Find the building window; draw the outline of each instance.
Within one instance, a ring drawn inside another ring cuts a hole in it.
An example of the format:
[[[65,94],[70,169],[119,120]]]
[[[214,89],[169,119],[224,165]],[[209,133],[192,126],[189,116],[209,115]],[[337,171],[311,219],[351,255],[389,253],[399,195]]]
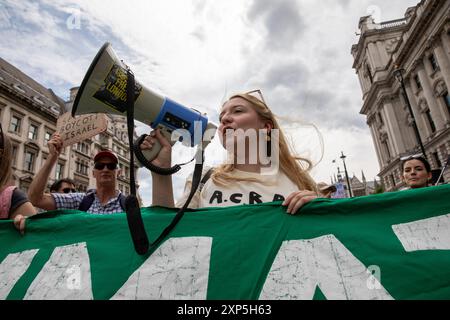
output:
[[[425,113],[430,126],[431,131],[433,132],[431,133],[435,133],[436,131],[436,127],[431,115],[429,108]]]
[[[14,84],[13,87],[19,91],[23,93],[27,93],[26,92],[20,85],[16,84]]]
[[[76,164],[76,172],[80,174],[85,175],[87,176],[88,174],[89,167],[86,163],[81,161],[77,161]]]
[[[377,113],[378,119],[378,123],[379,121],[380,125],[384,125],[384,123],[381,113]]]
[[[81,142],[76,145],[76,150],[83,154],[88,155],[89,153],[89,146],[88,144],[84,142]]]
[[[17,161],[18,147],[17,145],[12,145],[12,166],[16,167],[15,166],[17,165]]]
[[[102,146],[105,145],[107,146],[108,144],[108,137],[106,135],[102,134],[100,136],[100,143]]]
[[[367,77],[368,77],[371,84],[373,83],[373,78],[371,70],[368,64],[366,64],[366,71]]]
[[[21,181],[20,184],[20,190],[21,190],[26,193],[28,192],[30,183],[29,182]]]
[[[44,137],[44,143],[47,144],[53,134],[53,132],[49,130],[46,130]]]
[[[38,126],[34,124],[30,124],[28,134],[28,138],[32,140],[36,140],[37,139],[38,131]]]
[[[64,165],[60,163],[57,163],[56,168],[56,173],[55,178],[58,180],[63,178],[64,169]]]
[[[435,57],[433,53],[432,55],[430,55],[428,59],[431,65],[433,71],[437,71],[439,70],[439,66]]]
[[[442,164],[440,160],[437,152],[433,152],[435,153],[432,153],[434,160],[437,166],[437,168],[442,168]]]
[[[394,187],[396,186],[396,182],[393,174],[391,174],[390,177],[393,188]]]
[[[417,89],[420,89],[418,90],[422,89],[422,86],[418,75],[417,73],[414,77],[414,80],[416,84]]]
[[[21,122],[21,118],[20,118],[17,116],[13,115],[11,119],[10,127],[9,131],[19,134],[20,134]]]
[[[386,140],[382,142],[382,146],[383,145],[387,155],[388,159],[391,159],[391,153],[389,147],[388,141]]]
[[[447,107],[447,109],[450,115],[450,96],[449,92],[445,92],[442,97],[444,100],[445,104]]]
[[[29,151],[26,151],[25,153],[24,166],[24,170],[31,172],[35,171],[34,170],[35,154]]]

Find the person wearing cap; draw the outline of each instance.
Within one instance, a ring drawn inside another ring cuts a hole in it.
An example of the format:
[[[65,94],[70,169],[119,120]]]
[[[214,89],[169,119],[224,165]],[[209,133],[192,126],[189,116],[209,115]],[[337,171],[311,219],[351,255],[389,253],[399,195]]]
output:
[[[34,206],[47,210],[68,209],[80,210],[95,214],[108,214],[124,212],[123,205],[124,194],[117,190],[117,178],[119,174],[118,159],[116,155],[110,151],[100,151],[94,158],[94,162],[93,175],[96,180],[96,188],[90,190],[86,193],[58,193],[44,194],[44,190],[52,170],[55,165],[62,150],[63,141],[58,133],[55,133],[48,143],[49,151],[49,155],[43,166],[33,180],[29,187],[28,196]]]

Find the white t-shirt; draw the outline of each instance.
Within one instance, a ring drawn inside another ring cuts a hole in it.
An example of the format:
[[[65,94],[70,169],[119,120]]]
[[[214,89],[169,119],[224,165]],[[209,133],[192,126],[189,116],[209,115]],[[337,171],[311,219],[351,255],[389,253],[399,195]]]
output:
[[[298,187],[281,171],[275,175],[263,175],[256,173],[251,173],[238,170],[235,169],[232,174],[238,177],[252,178],[256,178],[262,182],[242,181],[232,181],[225,187],[219,186],[214,183],[212,178],[208,179],[200,193],[198,189],[189,206],[189,208],[193,209],[205,207],[220,207],[233,206],[247,204],[252,204],[265,203],[277,201],[283,201],[293,192],[298,191]],[[183,196],[176,202],[176,207],[182,207],[185,203],[190,192],[192,183],[192,174],[187,180]],[[202,177],[210,169],[206,167],[203,172]]]

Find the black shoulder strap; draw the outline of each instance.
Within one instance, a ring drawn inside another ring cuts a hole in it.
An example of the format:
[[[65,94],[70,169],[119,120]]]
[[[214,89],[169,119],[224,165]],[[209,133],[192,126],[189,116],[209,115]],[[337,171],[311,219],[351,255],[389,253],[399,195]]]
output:
[[[79,211],[82,211],[87,212],[91,206],[95,199],[94,193],[88,193],[90,194],[86,194],[82,200],[78,208]],[[126,208],[125,204],[126,200],[126,196],[125,196],[121,193],[119,197],[119,202],[121,207],[125,212]]]
[[[126,205],[125,207],[126,200],[126,196],[125,196],[121,193],[119,196],[119,202],[121,207],[124,211],[125,213],[126,209]]]
[[[206,182],[208,181],[212,174],[214,170],[213,168],[210,168],[203,177],[200,182],[199,186],[198,191],[201,192]]]
[[[87,212],[91,206],[95,199],[95,197],[94,193],[87,193],[83,198],[78,208],[79,211],[82,211]]]

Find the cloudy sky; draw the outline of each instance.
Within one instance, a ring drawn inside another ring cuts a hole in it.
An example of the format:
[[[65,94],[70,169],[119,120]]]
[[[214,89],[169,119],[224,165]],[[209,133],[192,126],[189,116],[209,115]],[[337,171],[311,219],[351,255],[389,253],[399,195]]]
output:
[[[351,45],[358,42],[358,21],[361,16],[372,14],[377,22],[402,18],[407,8],[418,4],[418,0],[138,0],[91,0],[87,1],[53,0],[0,0],[0,56],[67,100],[70,87],[79,86],[91,61],[104,42],[111,42],[116,52],[132,69],[140,83],[187,106],[206,112],[211,120],[217,123],[219,106],[229,94],[261,88],[267,102],[279,117],[297,152],[311,158],[316,165],[311,174],[318,181],[330,182],[338,167],[343,168],[340,152],[345,152],[349,175],[361,177],[361,170],[371,181],[380,170],[365,117],[359,114],[362,104],[362,96],[358,80],[352,66]],[[150,174],[140,169],[141,194],[145,205],[150,205]],[[206,162],[213,165],[223,161],[223,152],[217,140],[207,151]],[[174,178],[176,196],[182,191],[184,178],[193,170],[188,166]],[[181,162],[193,154],[193,150],[180,146],[174,149],[174,162]],[[137,132],[144,133],[149,129],[140,124]]]

